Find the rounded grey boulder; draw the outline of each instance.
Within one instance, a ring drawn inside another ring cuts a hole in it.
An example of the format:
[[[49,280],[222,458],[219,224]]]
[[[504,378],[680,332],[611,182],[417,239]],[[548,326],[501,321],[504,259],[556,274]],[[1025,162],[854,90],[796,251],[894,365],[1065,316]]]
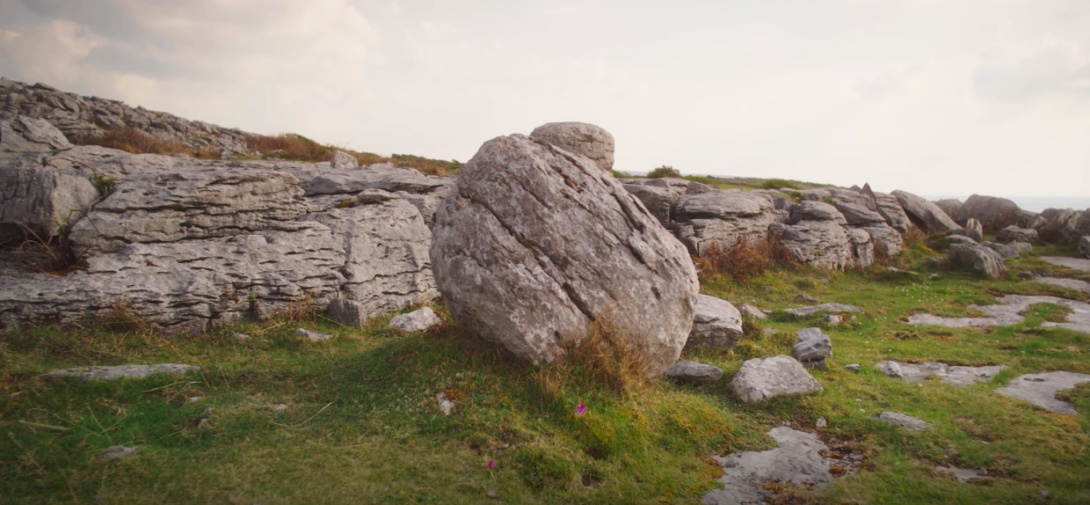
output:
[[[466,164],[452,192],[436,211],[430,255],[438,290],[443,294],[453,318],[474,335],[501,346],[519,359],[532,363],[551,362],[563,352],[563,344],[584,338],[597,318],[607,314],[616,330],[627,337],[629,346],[650,360],[650,375],[660,375],[677,361],[692,326],[698,288],[696,271],[686,249],[616,179],[584,157],[576,156],[547,143],[516,134],[496,138],[484,143],[476,155]]]
[[[575,122],[546,123],[531,131],[530,138],[542,142],[558,147],[566,151],[588,157],[604,170],[611,171],[614,164],[614,154],[615,144],[613,136],[605,130],[597,126],[585,123]]]

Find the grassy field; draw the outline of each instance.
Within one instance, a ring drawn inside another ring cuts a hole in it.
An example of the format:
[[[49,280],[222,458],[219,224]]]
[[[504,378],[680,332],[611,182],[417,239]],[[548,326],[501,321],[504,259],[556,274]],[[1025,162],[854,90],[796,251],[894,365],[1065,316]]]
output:
[[[446,323],[428,332],[404,333],[386,329],[390,314],[361,329],[342,327],[315,314],[177,336],[151,331],[112,331],[94,324],[62,329],[48,326],[10,330],[0,345],[0,504],[88,503],[119,504],[154,503],[698,503],[721,473],[708,456],[772,447],[768,429],[789,422],[867,458],[861,472],[838,479],[822,491],[789,490],[782,503],[1090,503],[1090,388],[1080,387],[1067,395],[1081,413],[1075,417],[1055,414],[991,391],[1018,374],[1056,370],[1090,373],[1090,335],[1040,327],[1041,322],[1063,316],[1057,306],[1032,306],[1025,324],[989,329],[912,328],[900,319],[914,312],[969,316],[968,303],[990,303],[1000,293],[1041,293],[1086,300],[1085,293],[1019,280],[1018,271],[1034,270],[1087,278],[1031,257],[1009,261],[1010,277],[992,282],[964,272],[938,270],[925,259],[938,254],[918,240],[893,264],[920,274],[898,274],[878,265],[862,271],[771,270],[742,283],[715,274],[702,280],[702,292],[772,311],[800,305],[792,300],[800,293],[863,308],[865,314],[836,327],[826,327],[818,315],[798,320],[782,312],[748,325],[748,335],[734,351],[686,351],[684,358],[722,366],[727,375],[717,385],[689,386],[659,378],[625,393],[597,384],[578,368],[532,367],[514,363],[492,346],[472,338],[436,305]],[[812,372],[826,390],[813,396],[777,398],[758,405],[741,404],[729,395],[726,384],[745,359],[787,353],[798,328],[820,326],[832,337],[835,354],[828,369]],[[872,368],[879,360],[932,359],[971,364],[996,363],[1011,366],[992,382],[959,389],[936,380],[914,384],[888,378]],[[166,362],[200,365],[203,371],[183,376],[104,382],[36,378],[39,373],[63,367]],[[934,423],[936,427],[912,434],[872,418],[881,411],[898,411]],[[963,485],[933,468],[951,466],[988,469],[988,477]],[[95,455],[113,444],[137,448],[137,455],[102,461]],[[299,326],[335,334],[334,340],[313,343],[291,334]],[[458,401],[453,415],[444,418],[434,400],[439,391]],[[858,374],[842,369],[848,362],[864,365]],[[232,338],[236,330],[253,336],[243,343]],[[1037,253],[1070,254],[1069,250],[1040,248]],[[829,427],[814,428],[822,416]]]

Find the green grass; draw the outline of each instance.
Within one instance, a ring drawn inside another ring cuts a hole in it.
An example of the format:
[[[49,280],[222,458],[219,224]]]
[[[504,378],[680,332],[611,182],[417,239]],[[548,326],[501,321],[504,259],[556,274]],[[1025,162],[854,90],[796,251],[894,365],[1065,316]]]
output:
[[[918,274],[895,274],[878,265],[864,271],[769,270],[743,286],[721,276],[702,280],[702,292],[773,311],[773,318],[747,325],[747,336],[735,350],[691,350],[682,357],[723,367],[725,379],[708,386],[679,385],[662,378],[628,395],[586,381],[576,369],[557,385],[542,381],[551,369],[513,363],[493,346],[471,337],[436,306],[448,323],[434,331],[406,334],[384,328],[390,314],[361,329],[344,328],[316,315],[299,322],[285,319],[168,337],[154,332],[113,332],[91,325],[82,328],[32,327],[11,331],[0,343],[0,503],[698,503],[720,474],[709,455],[771,448],[766,431],[787,421],[811,430],[822,416],[829,422],[822,435],[867,457],[862,472],[836,480],[819,494],[816,503],[1037,503],[1039,491],[1049,491],[1051,503],[1090,503],[1090,387],[1065,392],[1081,413],[1074,417],[1050,413],[991,391],[1017,374],[1057,370],[1090,373],[1090,336],[1040,324],[1063,316],[1061,307],[1045,303],[1029,308],[1026,322],[1005,328],[961,329],[907,326],[900,318],[914,312],[969,316],[966,305],[991,303],[998,293],[1047,291],[1073,298],[1086,295],[1018,279],[1017,272],[1043,268],[1038,257],[1010,260],[1008,278],[988,281],[966,272],[940,270],[925,260],[936,253],[917,240],[893,264]],[[833,338],[835,354],[828,369],[812,371],[826,391],[812,396],[778,398],[756,405],[738,403],[726,386],[745,358],[789,353],[795,330],[819,325]],[[1011,367],[990,383],[958,388],[936,381],[913,384],[886,378],[872,366],[883,359],[942,359],[959,363],[1000,363]],[[184,376],[96,383],[35,378],[41,372],[68,366],[159,362],[196,364],[204,370]],[[797,319],[782,312],[799,293],[861,307],[866,313],[838,326],[826,326],[818,315]],[[934,422],[935,428],[911,434],[871,418],[888,409]],[[989,477],[963,485],[932,470],[937,464],[988,469]],[[100,462],[94,455],[113,444],[138,448],[137,455]],[[299,325],[338,335],[330,341],[311,343],[291,334]],[[459,399],[453,416],[443,417],[434,400],[439,390]],[[204,429],[197,427],[206,407],[214,408]],[[233,340],[235,330],[253,335],[247,342]],[[847,363],[863,364],[859,374],[843,370]],[[759,327],[778,329],[777,335],[764,335]],[[279,413],[271,406],[284,403],[291,407]]]

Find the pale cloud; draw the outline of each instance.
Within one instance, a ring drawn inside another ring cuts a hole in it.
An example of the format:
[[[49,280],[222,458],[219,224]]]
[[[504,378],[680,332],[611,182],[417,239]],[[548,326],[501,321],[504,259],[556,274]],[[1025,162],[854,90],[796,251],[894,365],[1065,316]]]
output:
[[[1090,63],[1077,42],[1069,40],[1060,40],[1052,36],[1046,36],[1041,39],[1008,44],[991,50],[983,55],[984,62],[974,76],[975,91],[983,98],[995,100],[1022,101],[1053,93],[1060,93],[1090,99]]]
[[[71,91],[120,99],[187,117],[264,133],[294,131],[322,141],[366,150],[468,160],[484,140],[554,121],[584,121],[602,125],[617,138],[617,169],[639,172],[667,163],[689,173],[793,178],[846,185],[870,182],[878,190],[904,189],[922,193],[1062,194],[1090,187],[1090,148],[1083,138],[1090,127],[1088,62],[1090,3],[1083,0],[857,0],[737,2],[606,0],[536,4],[480,0],[308,0],[197,0],[178,2],[126,0],[25,0],[0,3],[0,74],[12,79],[43,82]]]

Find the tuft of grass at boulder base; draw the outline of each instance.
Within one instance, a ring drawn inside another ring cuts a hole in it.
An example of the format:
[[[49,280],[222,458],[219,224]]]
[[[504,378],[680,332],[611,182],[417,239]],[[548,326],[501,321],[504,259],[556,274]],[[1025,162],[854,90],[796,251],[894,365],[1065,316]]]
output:
[[[445,323],[429,332],[405,333],[385,328],[393,314],[377,318],[361,329],[343,327],[314,314],[171,336],[136,325],[33,326],[9,331],[0,343],[0,495],[2,503],[508,503],[699,503],[722,473],[709,456],[774,447],[767,430],[785,424],[819,433],[828,443],[865,457],[861,472],[838,479],[821,491],[788,490],[784,503],[1037,503],[1047,491],[1050,503],[1090,503],[1090,397],[1085,386],[1061,394],[1079,410],[1077,417],[1055,414],[992,391],[1020,374],[1061,370],[1090,374],[1090,336],[1041,324],[1064,316],[1054,305],[1031,306],[1024,323],[1001,328],[912,327],[901,319],[914,312],[968,316],[967,305],[992,303],[997,295],[1045,288],[1017,277],[1019,272],[1043,268],[1036,255],[1008,261],[1008,277],[996,281],[935,266],[925,258],[937,255],[920,236],[889,264],[913,273],[895,273],[882,266],[843,272],[773,266],[749,276],[745,284],[710,270],[702,275],[703,292],[772,312],[770,319],[746,322],[746,335],[735,350],[686,350],[682,358],[720,366],[727,374],[713,385],[682,385],[663,379],[620,383],[591,356],[612,353],[608,345],[587,348],[582,360],[535,367],[513,362],[495,347],[472,337],[436,305]],[[835,350],[827,369],[810,371],[825,388],[821,394],[744,404],[731,398],[726,385],[746,358],[789,354],[796,330],[815,325],[831,336]],[[909,383],[884,376],[872,367],[882,360],[943,360],[955,364],[1004,364],[1011,367],[991,382],[959,388],[937,381]],[[40,373],[63,367],[167,362],[202,366],[199,374],[106,382],[38,379]],[[799,319],[783,312],[800,293],[860,307],[866,312],[837,326],[827,326],[820,314]],[[913,434],[873,417],[886,410],[915,416],[936,426]],[[964,485],[934,469],[938,466],[987,469],[988,476]],[[114,444],[136,448],[135,454],[102,461],[95,455]],[[315,344],[292,333],[300,326],[336,336]],[[451,416],[443,416],[434,399],[440,391],[457,403]],[[842,369],[849,362],[863,365],[858,374]],[[252,336],[242,343],[231,336],[237,331]]]

